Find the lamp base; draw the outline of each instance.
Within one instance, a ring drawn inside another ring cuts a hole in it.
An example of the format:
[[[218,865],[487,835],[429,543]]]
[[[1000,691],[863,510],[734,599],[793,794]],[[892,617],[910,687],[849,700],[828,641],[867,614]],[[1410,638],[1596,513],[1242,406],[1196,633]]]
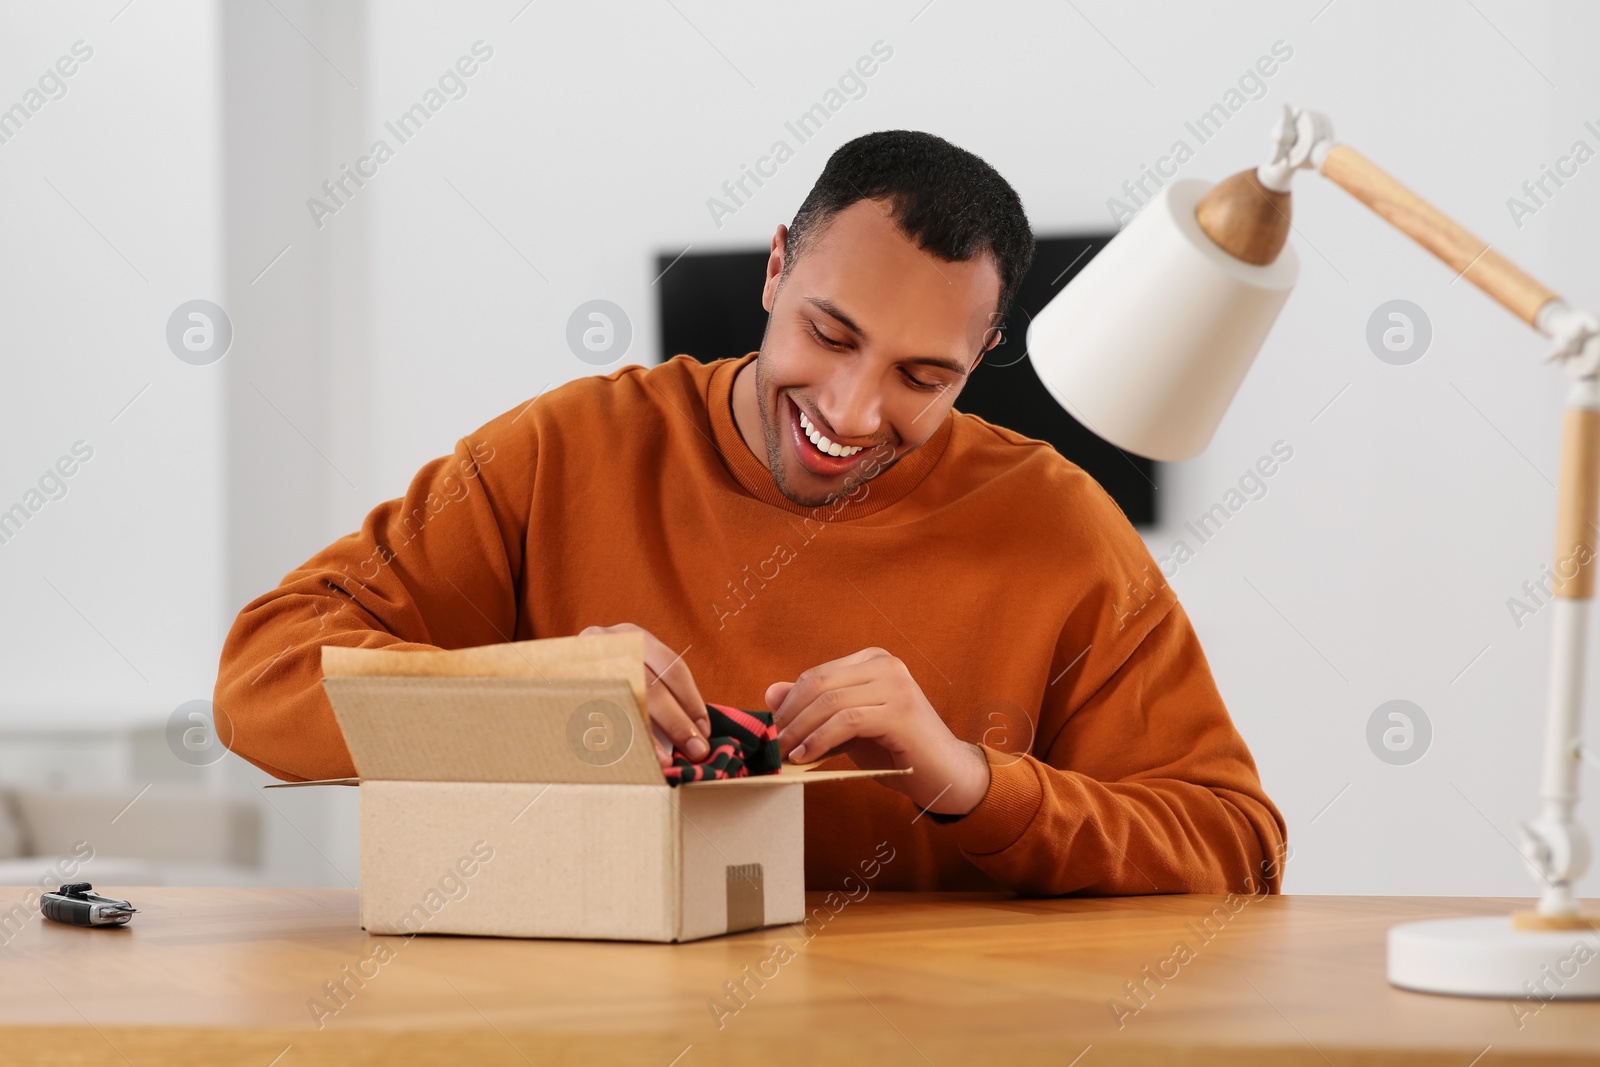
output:
[[[1489,917],[1419,921],[1390,927],[1388,937],[1387,979],[1395,986],[1416,991],[1449,995],[1507,998],[1533,998],[1538,1000],[1600,998],[1600,932],[1594,929],[1534,930],[1517,928],[1510,915]]]
[[[1520,931],[1549,931],[1600,930],[1600,915],[1591,915],[1582,913],[1554,914],[1547,915],[1536,911],[1523,911],[1513,913],[1511,917],[1512,927]]]

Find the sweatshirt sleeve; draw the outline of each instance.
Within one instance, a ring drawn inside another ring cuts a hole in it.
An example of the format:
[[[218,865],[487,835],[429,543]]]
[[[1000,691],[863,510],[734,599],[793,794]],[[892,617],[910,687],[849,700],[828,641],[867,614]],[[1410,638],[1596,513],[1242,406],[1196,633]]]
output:
[[[415,475],[404,496],[373,508],[358,531],[341,538],[284,577],[278,587],[250,602],[238,615],[224,643],[214,699],[218,735],[232,751],[274,776],[290,781],[354,776],[356,772],[321,684],[321,646],[405,649],[456,648],[514,640],[517,615],[515,593],[526,535],[527,509],[515,486],[532,483],[536,446],[529,424],[517,429],[509,412],[459,443],[452,454],[430,461]]]
[[[1231,721],[1187,614],[1173,597],[1120,665],[1072,711],[1053,738],[1041,738],[1028,755],[983,747],[991,769],[990,791],[973,811],[946,826],[967,858],[1004,886],[1028,895],[1133,895],[1159,893],[1280,893],[1286,844],[1285,821],[1262,789],[1252,756]]]

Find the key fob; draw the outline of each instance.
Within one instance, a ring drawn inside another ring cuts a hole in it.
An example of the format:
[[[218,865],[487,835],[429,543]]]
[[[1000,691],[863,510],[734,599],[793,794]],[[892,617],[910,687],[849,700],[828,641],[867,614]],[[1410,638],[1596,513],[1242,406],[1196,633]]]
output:
[[[108,897],[92,892],[92,884],[84,882],[64,884],[56,891],[42,894],[40,900],[41,910],[46,919],[67,924],[83,926],[125,925],[137,910],[128,901]]]

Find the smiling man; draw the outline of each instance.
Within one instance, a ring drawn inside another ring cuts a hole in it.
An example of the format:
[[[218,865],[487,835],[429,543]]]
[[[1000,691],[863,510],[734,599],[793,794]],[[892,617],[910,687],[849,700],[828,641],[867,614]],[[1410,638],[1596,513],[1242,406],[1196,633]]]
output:
[[[1279,891],[1285,829],[1225,708],[1189,620],[1121,510],[1089,476],[1050,447],[952,408],[1003,319],[1033,255],[1033,238],[1016,192],[984,161],[932,135],[893,130],[851,140],[833,155],[790,227],[776,227],[761,299],[770,316],[760,352],[703,365],[681,354],[658,366],[578,379],[508,411],[420,470],[408,490],[243,609],[224,648],[215,705],[233,723],[232,749],[279,778],[350,776],[354,770],[319,683],[322,644],[423,650],[635,628],[645,632],[650,719],[672,745],[698,761],[707,753],[705,700],[774,711],[789,759],[912,769],[908,775],[814,785],[806,791],[807,885],[836,889],[886,842],[895,852],[873,884],[879,889],[1009,888],[1026,894]]]

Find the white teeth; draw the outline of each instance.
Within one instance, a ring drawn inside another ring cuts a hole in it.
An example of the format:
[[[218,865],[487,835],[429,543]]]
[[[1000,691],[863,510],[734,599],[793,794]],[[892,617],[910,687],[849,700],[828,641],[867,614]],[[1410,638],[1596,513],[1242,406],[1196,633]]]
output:
[[[836,457],[846,457],[861,451],[863,446],[843,446],[820,434],[809,420],[804,411],[797,408],[801,425],[809,440],[821,451]]]

